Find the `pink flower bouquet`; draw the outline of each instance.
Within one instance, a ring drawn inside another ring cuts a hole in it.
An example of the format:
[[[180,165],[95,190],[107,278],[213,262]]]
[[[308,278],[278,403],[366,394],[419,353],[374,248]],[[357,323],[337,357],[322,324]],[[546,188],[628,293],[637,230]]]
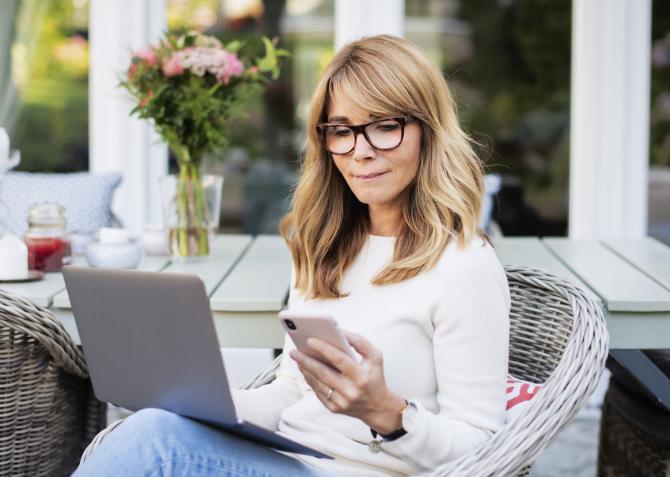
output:
[[[260,92],[268,77],[276,78],[279,73],[279,58],[286,55],[285,51],[276,49],[274,43],[263,37],[265,52],[263,56],[254,56],[251,48],[239,41],[224,45],[214,37],[195,32],[182,33],[169,33],[157,44],[133,53],[126,77],[120,84],[133,96],[137,104],[131,114],[151,120],[159,133],[173,150],[180,161],[199,164],[205,152],[222,150],[227,144],[227,122],[230,117],[241,112],[241,107],[252,95]]]
[[[160,135],[174,152],[179,162],[179,181],[175,198],[178,214],[178,226],[171,230],[171,247],[174,254],[185,256],[209,254],[208,237],[205,225],[209,212],[203,206],[200,167],[204,153],[221,151],[228,144],[228,124],[231,117],[242,114],[245,101],[262,90],[263,85],[271,78],[278,78],[280,57],[288,55],[285,51],[277,49],[272,41],[263,37],[264,55],[258,55],[253,47],[238,41],[223,45],[217,38],[196,32],[169,33],[157,44],[133,53],[126,77],[120,84],[131,94],[136,104],[131,114],[150,120]]]

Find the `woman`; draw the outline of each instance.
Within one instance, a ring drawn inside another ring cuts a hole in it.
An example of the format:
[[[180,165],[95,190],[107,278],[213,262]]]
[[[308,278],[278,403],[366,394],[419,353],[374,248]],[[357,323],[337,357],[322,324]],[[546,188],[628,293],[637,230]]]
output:
[[[317,86],[307,121],[307,143],[300,179],[293,197],[293,208],[282,224],[282,232],[291,249],[294,264],[288,309],[335,317],[362,358],[359,364],[323,341],[312,339],[309,345],[322,356],[319,361],[298,352],[287,338],[280,370],[274,383],[252,390],[236,390],[233,395],[240,416],[335,457],[331,460],[278,453],[163,411],[142,410],[117,429],[84,464],[79,473],[101,475],[100,468],[114,474],[180,475],[403,476],[431,469],[476,447],[502,426],[505,416],[505,383],[508,363],[509,295],[505,274],[490,245],[477,228],[483,191],[481,167],[464,132],[460,129],[450,92],[441,72],[410,42],[390,36],[377,36],[351,43],[338,52]]]

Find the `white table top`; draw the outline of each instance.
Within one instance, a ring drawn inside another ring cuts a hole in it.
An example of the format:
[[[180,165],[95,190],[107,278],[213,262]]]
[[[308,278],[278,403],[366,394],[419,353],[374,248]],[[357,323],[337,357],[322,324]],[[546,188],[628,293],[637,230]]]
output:
[[[205,260],[193,262],[172,262],[168,256],[145,256],[138,269],[144,271],[154,271],[164,273],[188,273],[198,275],[203,281],[210,298],[213,311],[277,311],[281,309],[288,291],[290,272],[290,253],[278,236],[221,235],[216,237],[212,247],[212,254]],[[37,305],[65,309],[70,309],[70,303],[61,273],[46,273],[44,279],[37,282],[0,284],[0,288],[27,298]],[[76,256],[73,265],[86,266],[85,259]]]
[[[532,266],[544,269],[582,285],[591,291],[603,305],[613,348],[670,348],[670,248],[653,239],[610,241],[583,241],[555,238],[510,237],[495,240],[496,250],[503,264]],[[180,263],[170,261],[169,257],[146,256],[140,266],[140,270],[167,273],[192,273],[204,280],[209,297],[221,346],[265,347],[282,347],[283,333],[275,315],[284,305],[288,294],[291,262],[289,251],[279,236],[222,235],[217,237],[212,247],[212,255],[205,261]],[[60,273],[49,273],[42,281],[18,284],[0,284],[1,288],[27,298],[40,306],[51,307],[77,342],[78,336],[71,313],[69,299]],[[76,258],[75,265],[85,265],[83,258]]]
[[[144,256],[138,270],[165,273],[192,273],[201,278],[210,297],[211,308],[221,346],[234,347],[281,347],[283,342],[283,331],[276,317],[278,311],[283,307],[287,297],[289,286],[291,262],[289,250],[278,236],[218,235],[212,245],[210,258],[193,262],[172,262],[168,256]],[[25,283],[0,284],[0,288],[27,298],[37,305],[51,308],[73,338],[79,344],[79,337],[64,282],[61,273],[47,273],[42,281]],[[76,257],[72,265],[86,266],[85,260],[81,257]]]

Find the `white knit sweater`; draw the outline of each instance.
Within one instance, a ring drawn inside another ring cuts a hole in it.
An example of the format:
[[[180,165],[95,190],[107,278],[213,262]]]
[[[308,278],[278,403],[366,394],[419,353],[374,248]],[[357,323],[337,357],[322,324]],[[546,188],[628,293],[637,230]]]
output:
[[[397,440],[382,443],[380,453],[367,447],[372,438],[368,425],[358,419],[330,412],[317,398],[287,353],[294,346],[288,337],[284,347],[284,357],[278,377],[273,383],[254,390],[234,390],[233,397],[240,416],[335,457],[333,461],[303,456],[297,458],[337,475],[362,477],[403,476],[418,473],[460,456],[486,439],[504,424],[506,401],[505,389],[508,364],[509,315],[510,298],[505,274],[492,247],[479,237],[464,249],[451,242],[434,269],[397,284],[374,286],[370,281],[392,258],[395,238],[391,237],[369,236],[368,241],[344,276],[341,289],[350,295],[339,299],[305,300],[301,292],[291,287],[288,306],[290,310],[333,315],[341,328],[361,334],[383,352],[386,382],[390,389],[404,398],[416,400],[419,406],[413,430]]]

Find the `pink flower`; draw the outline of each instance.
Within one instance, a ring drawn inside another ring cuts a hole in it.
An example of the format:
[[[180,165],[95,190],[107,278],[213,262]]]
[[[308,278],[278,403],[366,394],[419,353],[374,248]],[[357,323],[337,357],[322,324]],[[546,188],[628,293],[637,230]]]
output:
[[[134,52],[134,56],[142,60],[146,61],[149,66],[155,66],[157,63],[157,59],[154,50],[150,47]]]
[[[171,77],[181,75],[184,71],[184,67],[177,56],[172,56],[164,61],[162,65],[162,71],[166,77]]]
[[[216,75],[217,79],[220,83],[227,84],[232,77],[237,77],[241,76],[244,70],[244,67],[242,63],[235,54],[226,51],[222,51],[222,64],[217,68]]]
[[[221,48],[213,47],[192,47],[176,52],[174,55],[178,60],[182,68],[190,70],[194,74],[198,76],[203,76],[208,72],[215,76],[220,83],[227,84],[231,78],[241,76],[244,70],[244,66],[236,55]]]

